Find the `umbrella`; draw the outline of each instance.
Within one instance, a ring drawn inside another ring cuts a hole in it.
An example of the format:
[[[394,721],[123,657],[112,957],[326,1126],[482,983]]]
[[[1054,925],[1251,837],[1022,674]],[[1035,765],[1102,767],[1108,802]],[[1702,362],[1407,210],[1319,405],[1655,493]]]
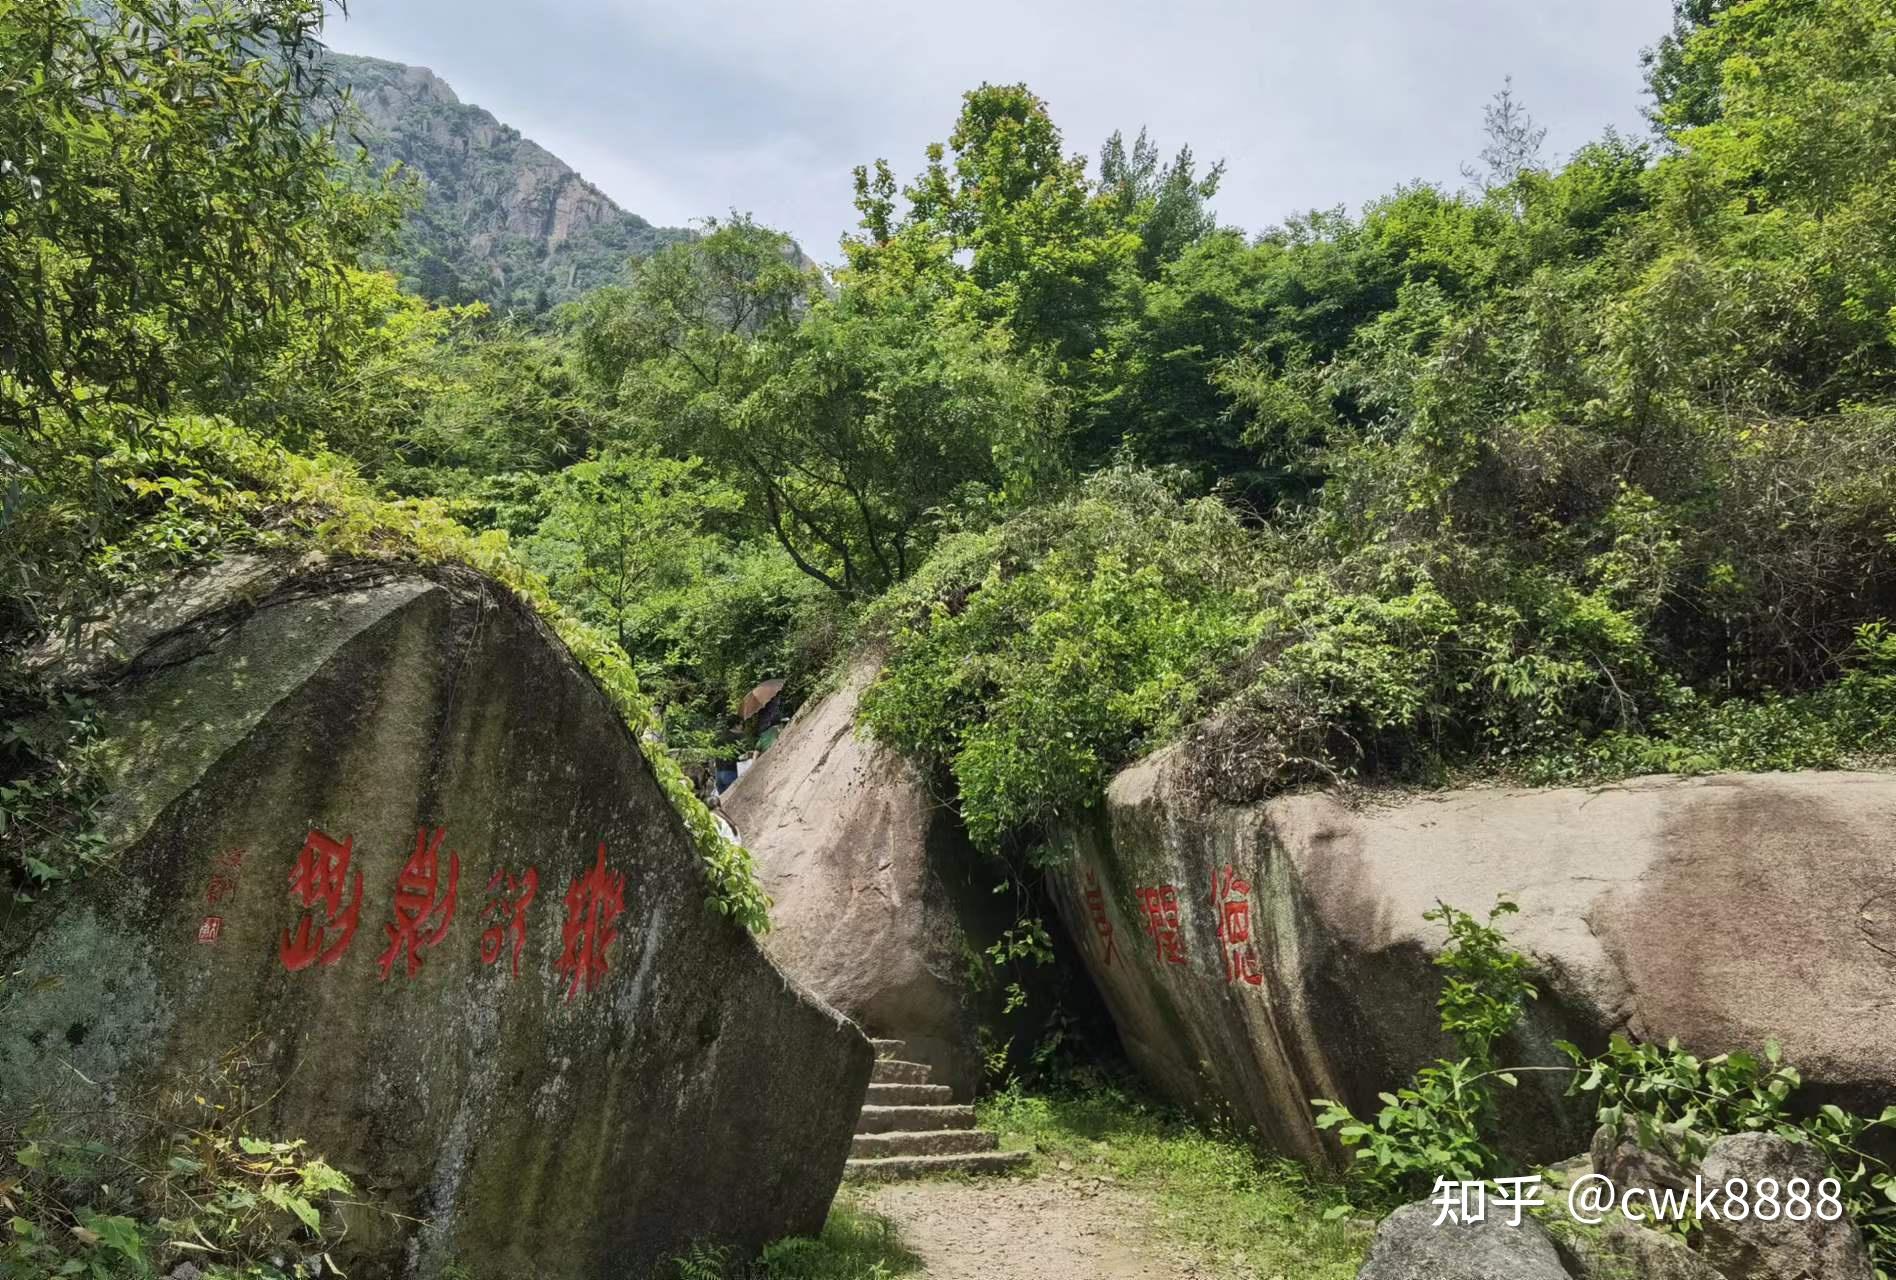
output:
[[[774,679],[761,682],[746,695],[740,707],[740,720],[748,720],[762,710],[770,701],[778,696],[785,684],[784,679]]]

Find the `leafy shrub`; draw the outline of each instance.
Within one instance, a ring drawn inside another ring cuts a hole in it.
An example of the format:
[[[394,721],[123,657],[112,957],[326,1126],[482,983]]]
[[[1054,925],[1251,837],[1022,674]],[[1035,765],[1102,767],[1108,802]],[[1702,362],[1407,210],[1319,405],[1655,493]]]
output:
[[[878,737],[941,768],[953,779],[969,833],[980,847],[998,850],[1009,836],[1077,815],[1095,803],[1109,774],[1165,730],[1181,724],[1207,674],[1239,654],[1244,636],[1242,534],[1234,518],[1214,501],[1183,502],[1151,474],[1113,471],[1091,478],[1069,501],[1021,516],[988,532],[956,535],[914,581],[879,604],[870,625],[887,627],[890,645],[889,665],[863,701],[863,720]]]
[[[1496,1118],[1495,1087],[1516,1085],[1515,1073],[1495,1068],[1493,1046],[1515,1028],[1527,1003],[1539,995],[1526,976],[1527,958],[1509,949],[1496,923],[1519,908],[1503,900],[1492,909],[1486,923],[1442,903],[1423,917],[1444,923],[1450,938],[1434,962],[1450,973],[1437,1004],[1443,1031],[1453,1037],[1465,1056],[1457,1060],[1440,1059],[1418,1071],[1410,1084],[1380,1096],[1384,1104],[1372,1123],[1360,1120],[1341,1102],[1314,1099],[1319,1130],[1334,1130],[1343,1146],[1356,1150],[1355,1173],[1384,1198],[1423,1191],[1440,1176],[1459,1181],[1480,1180],[1502,1172],[1502,1157],[1494,1145]]]
[[[20,1117],[0,1111],[0,1140],[8,1139],[9,1157],[0,1158],[0,1209],[10,1213],[9,1229],[0,1241],[0,1277],[84,1276],[106,1280],[166,1274],[177,1263],[191,1262],[214,1280],[242,1276],[265,1280],[298,1280],[335,1270],[326,1253],[347,1233],[339,1204],[356,1202],[352,1181],[297,1142],[256,1138],[242,1130],[243,1110],[197,1097],[195,1119],[178,1125],[140,1116],[132,1134],[113,1141],[72,1138],[73,1115]],[[103,1128],[125,1130],[122,1114]]]
[[[1099,472],[1068,499],[947,540],[918,575],[871,610],[868,631],[889,637],[886,673],[863,702],[864,724],[950,782],[980,847],[1031,847],[1047,825],[1090,809],[1115,769],[1193,726],[1187,765],[1212,794],[1240,803],[1308,782],[1364,777],[1442,783],[1464,773],[1502,774],[1531,783],[1583,782],[1638,773],[1830,767],[1896,755],[1896,684],[1889,679],[1887,628],[1854,593],[1811,590],[1749,524],[1783,525],[1784,511],[1755,508],[1721,540],[1694,533],[1687,513],[1609,475],[1598,481],[1592,527],[1481,532],[1495,513],[1467,496],[1426,444],[1412,439],[1393,448],[1347,447],[1313,514],[1252,530],[1205,499],[1185,501],[1153,472]],[[1833,486],[1779,485],[1769,502],[1791,502],[1820,525],[1797,546],[1877,574],[1888,513],[1868,514],[1883,482],[1860,484],[1847,502]],[[1747,573],[1775,576],[1779,600],[1804,617],[1792,633],[1736,632],[1788,616],[1741,584]],[[1707,609],[1728,610],[1726,632],[1714,647],[1690,633]],[[1729,480],[1733,501],[1752,481]]]
[[[1783,1061],[1778,1043],[1766,1043],[1764,1059],[1740,1051],[1701,1059],[1682,1050],[1674,1038],[1663,1049],[1615,1035],[1606,1053],[1590,1060],[1569,1042],[1559,1045],[1576,1063],[1571,1095],[1598,1097],[1598,1121],[1616,1127],[1628,1121],[1645,1149],[1675,1152],[1688,1161],[1700,1159],[1717,1136],[1745,1132],[1769,1132],[1811,1144],[1825,1157],[1828,1176],[1838,1179],[1851,1220],[1863,1231],[1880,1276],[1896,1265],[1896,1169],[1875,1152],[1874,1131],[1896,1129],[1896,1106],[1887,1107],[1875,1118],[1858,1116],[1830,1103],[1799,1115],[1794,1098],[1803,1083],[1797,1069]]]
[[[1711,704],[1688,689],[1674,689],[1665,710],[1654,715],[1649,729],[1642,732],[1610,730],[1591,740],[1576,738],[1526,757],[1519,766],[1525,780],[1536,783],[1603,780],[1657,772],[1691,774],[1730,770],[1766,771],[1840,767],[1896,757],[1896,638],[1880,620],[1858,626],[1840,679],[1810,692],[1788,696],[1769,694],[1753,699],[1731,698]]]

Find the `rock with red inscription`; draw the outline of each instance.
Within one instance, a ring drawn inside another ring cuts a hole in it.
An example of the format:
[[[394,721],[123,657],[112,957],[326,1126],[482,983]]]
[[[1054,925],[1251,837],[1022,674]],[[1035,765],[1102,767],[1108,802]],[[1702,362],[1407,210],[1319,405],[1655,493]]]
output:
[[[1332,792],[1290,795],[1244,806],[1217,801],[1193,778],[1190,744],[1166,750],[1118,775],[1098,812],[1062,835],[1067,867],[1051,878],[1056,899],[1137,1065],[1170,1096],[1255,1130],[1276,1148],[1314,1162],[1338,1162],[1342,1153],[1314,1128],[1310,1098],[1342,1099],[1361,1116],[1430,1059],[1461,1056],[1438,1029],[1443,927],[1422,918],[1439,900],[1481,917],[1504,895],[1520,906],[1500,927],[1532,961],[1541,996],[1499,1056],[1508,1065],[1557,1068],[1567,1061],[1552,1045],[1561,1038],[1598,1051],[1614,1031],[1661,1044],[1673,1036],[1698,1055],[1763,1048],[1773,1038],[1806,1079],[1806,1094],[1878,1115],[1896,1091],[1896,774],[1847,771],[1643,779],[1596,789],[1511,790],[1488,787],[1349,804]],[[1551,1161],[1587,1143],[1593,1108],[1565,1097],[1566,1074],[1523,1072],[1518,1089],[1503,1091],[1504,1132],[1519,1155]]]
[[[0,1099],[15,1117],[34,1109],[52,1133],[134,1140],[147,1119],[202,1119],[201,1103],[242,1103],[249,1134],[307,1141],[363,1193],[333,1260],[355,1280],[441,1274],[450,1263],[475,1278],[639,1276],[700,1240],[753,1249],[771,1238],[819,1230],[842,1171],[873,1055],[857,1028],[786,980],[741,929],[710,912],[695,848],[620,714],[553,635],[508,592],[468,572],[304,566],[267,588],[252,574],[189,582],[167,604],[169,623],[86,669],[106,722],[111,784],[101,815],[106,857],[81,883],[9,916],[0,950]]]
[[[871,1035],[906,1041],[907,1052],[935,1069],[933,1078],[967,1099],[979,1080],[975,1008],[979,996],[967,987],[968,956],[1013,921],[997,917],[997,900],[973,881],[978,862],[950,809],[936,800],[913,768],[893,752],[855,732],[858,696],[877,673],[875,663],[863,660],[850,669],[840,688],[808,704],[723,799],[722,808],[757,859],[761,879],[773,900],[773,928],[763,944],[777,962],[827,1001],[859,1021]]]

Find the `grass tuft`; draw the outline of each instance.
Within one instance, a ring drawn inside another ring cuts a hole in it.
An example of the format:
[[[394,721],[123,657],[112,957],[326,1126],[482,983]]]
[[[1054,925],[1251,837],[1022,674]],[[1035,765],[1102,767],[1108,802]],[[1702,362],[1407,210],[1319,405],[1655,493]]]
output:
[[[734,1261],[731,1251],[722,1247],[698,1245],[676,1260],[667,1276],[676,1280],[889,1280],[918,1272],[922,1261],[901,1245],[892,1223],[840,1201],[833,1206],[821,1235],[815,1238],[792,1238],[770,1243],[756,1261],[746,1264]]]

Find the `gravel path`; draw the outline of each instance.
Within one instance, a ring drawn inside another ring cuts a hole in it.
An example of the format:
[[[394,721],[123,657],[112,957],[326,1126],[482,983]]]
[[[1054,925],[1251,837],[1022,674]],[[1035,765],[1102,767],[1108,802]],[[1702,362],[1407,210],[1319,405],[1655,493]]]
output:
[[[861,1205],[894,1221],[905,1244],[924,1260],[928,1280],[1152,1280],[1156,1277],[1201,1278],[1215,1275],[1192,1259],[1170,1252],[1146,1231],[1147,1211],[1138,1199],[1104,1182],[1043,1177],[1034,1179],[936,1180],[889,1184],[865,1191]]]

